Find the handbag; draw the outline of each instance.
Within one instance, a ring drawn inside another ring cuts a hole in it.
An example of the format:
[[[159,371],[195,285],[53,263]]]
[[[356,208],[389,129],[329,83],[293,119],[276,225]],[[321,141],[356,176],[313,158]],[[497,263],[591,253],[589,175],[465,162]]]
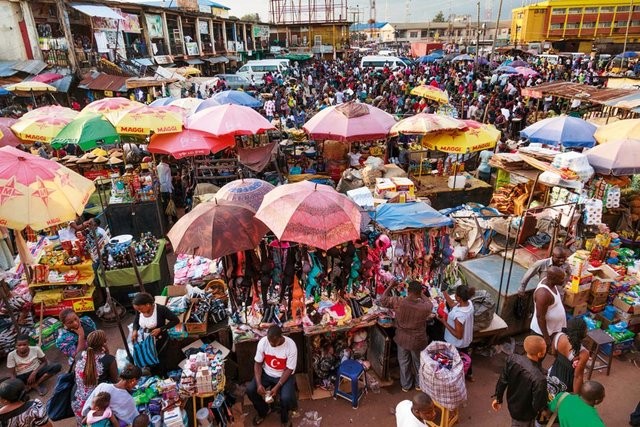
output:
[[[158,354],[154,337],[147,333],[144,337],[133,344],[133,356],[135,365],[141,368],[154,366],[159,364]]]
[[[552,427],[558,415],[560,407],[563,401],[570,393],[566,392],[564,392],[559,398],[556,407],[556,411],[554,411],[551,417],[546,425],[546,427]]]
[[[75,394],[75,365],[76,361],[75,359],[70,368],[69,372],[59,375],[57,379],[54,391],[46,406],[47,414],[52,421],[57,421],[74,416],[75,415],[71,406],[71,403]]]

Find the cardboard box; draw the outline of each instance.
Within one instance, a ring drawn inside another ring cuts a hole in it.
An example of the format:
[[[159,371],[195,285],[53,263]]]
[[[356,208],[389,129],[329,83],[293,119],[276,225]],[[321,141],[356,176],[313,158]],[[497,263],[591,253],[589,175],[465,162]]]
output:
[[[391,180],[396,187],[396,191],[400,193],[404,193],[407,201],[412,201],[416,200],[415,188],[415,184],[409,178],[397,177],[392,177]]]
[[[615,299],[614,298],[613,305],[617,308],[619,308],[622,312],[626,313],[635,314],[640,314],[640,304],[632,305],[629,304],[625,301],[618,295]]]
[[[632,350],[634,340],[632,338],[627,340],[616,343],[611,343],[605,344],[601,346],[601,350],[604,354],[609,355],[613,350],[613,356],[618,356],[623,353]]]
[[[575,316],[579,316],[587,312],[588,305],[585,301],[584,303],[578,304],[572,307],[565,307],[566,312],[571,315],[575,317]]]
[[[374,189],[374,197],[387,198],[387,193],[392,193],[396,192],[396,187],[392,180],[388,178],[376,178],[376,183]]]
[[[618,321],[622,321],[626,322],[629,326],[640,324],[640,314],[632,314],[628,312],[624,312],[617,307],[616,308],[615,320]]]
[[[606,304],[606,303],[608,299],[608,292],[601,292],[599,293],[591,293],[589,297],[589,304],[593,306],[597,306],[601,305]]]
[[[595,317],[596,320],[601,322],[601,329],[606,330],[607,330],[610,325],[614,323],[615,322],[603,316],[602,314],[598,313]]]
[[[169,298],[183,296],[187,294],[186,286],[174,285],[170,285],[166,287],[167,291],[167,296],[154,296],[155,303],[166,306]]]
[[[586,273],[588,273],[587,269],[589,265],[588,260],[591,254],[587,251],[577,251],[568,258],[566,262],[571,267],[572,271],[572,276],[576,276],[579,277]]]
[[[186,329],[189,334],[196,333],[206,333],[207,329],[207,318],[203,319],[203,322],[199,323],[200,322],[189,322],[188,320],[190,319],[191,313],[195,305],[199,302],[199,298],[194,298],[191,303],[191,305],[185,316],[184,321],[185,319],[184,325]]]
[[[591,286],[591,290],[593,293],[602,292],[609,292],[610,287],[614,283],[616,278],[619,276],[617,271],[610,267],[609,265],[604,264],[599,267],[594,269],[589,270],[593,277]]]
[[[565,305],[571,307],[575,307],[582,304],[587,304],[589,295],[589,291],[583,291],[575,293],[567,290],[564,296],[564,301],[563,301]]]
[[[581,276],[571,276],[570,289],[571,291],[576,293],[580,291],[587,290],[591,290],[591,285],[593,278],[593,274],[587,273]]]

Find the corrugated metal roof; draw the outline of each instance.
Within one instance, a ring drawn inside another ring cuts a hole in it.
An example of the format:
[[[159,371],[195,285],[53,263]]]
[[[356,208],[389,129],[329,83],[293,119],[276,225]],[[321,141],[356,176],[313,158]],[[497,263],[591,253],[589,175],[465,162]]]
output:
[[[20,72],[23,72],[34,75],[40,74],[47,66],[45,62],[38,60],[27,60],[25,61],[20,61],[15,64],[12,68]]]
[[[58,90],[58,92],[66,93],[68,92],[73,81],[73,75],[68,75],[60,79],[48,84],[54,87]]]
[[[526,88],[522,89],[522,95],[537,98],[542,98],[548,96],[555,96],[570,99],[574,98],[598,104],[601,104],[609,100],[622,97],[629,94],[628,90],[619,89],[599,88],[584,84],[568,82],[552,82],[548,83],[544,83],[538,86]]]
[[[219,56],[215,57],[212,57],[204,59],[212,64],[224,63],[228,63],[229,61],[229,59],[224,56]]]
[[[99,17],[117,20],[124,20],[124,18],[120,15],[110,8],[106,6],[89,4],[75,4],[75,3],[70,6],[77,10],[86,15],[93,17]]]
[[[380,29],[384,27],[389,22],[376,22],[372,24],[366,23],[356,23],[352,24],[349,28],[350,31],[361,31],[375,29]]]
[[[184,62],[191,65],[200,65],[205,63],[200,59],[198,58],[193,58],[191,59],[185,59]]]
[[[9,77],[15,75],[18,71],[13,68],[13,66],[19,61],[1,61],[0,64],[0,77]]]
[[[120,92],[126,92],[127,90],[126,82],[129,77],[116,76],[103,73],[96,73],[84,79],[78,84],[78,88],[83,89]]]

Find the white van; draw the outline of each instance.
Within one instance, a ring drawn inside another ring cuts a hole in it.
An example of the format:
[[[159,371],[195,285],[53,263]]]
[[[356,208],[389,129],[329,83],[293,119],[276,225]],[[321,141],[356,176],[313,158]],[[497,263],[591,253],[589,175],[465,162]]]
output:
[[[377,70],[381,70],[386,66],[393,70],[394,69],[403,68],[408,65],[401,59],[397,57],[393,56],[377,56],[365,56],[361,59],[360,68],[373,68]]]
[[[263,77],[268,71],[272,74],[281,73],[288,67],[286,61],[288,60],[276,59],[271,59],[269,60],[253,60],[249,61],[238,70],[236,74],[243,76],[254,82],[258,86],[264,85]]]

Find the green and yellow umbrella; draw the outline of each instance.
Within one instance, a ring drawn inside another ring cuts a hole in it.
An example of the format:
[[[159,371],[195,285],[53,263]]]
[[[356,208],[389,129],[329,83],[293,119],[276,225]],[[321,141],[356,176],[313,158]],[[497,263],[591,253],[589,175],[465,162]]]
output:
[[[83,113],[64,127],[51,142],[51,146],[56,149],[61,148],[69,144],[78,146],[84,151],[90,150],[104,144],[112,144],[118,142],[120,138],[114,126],[100,114],[92,113]]]

